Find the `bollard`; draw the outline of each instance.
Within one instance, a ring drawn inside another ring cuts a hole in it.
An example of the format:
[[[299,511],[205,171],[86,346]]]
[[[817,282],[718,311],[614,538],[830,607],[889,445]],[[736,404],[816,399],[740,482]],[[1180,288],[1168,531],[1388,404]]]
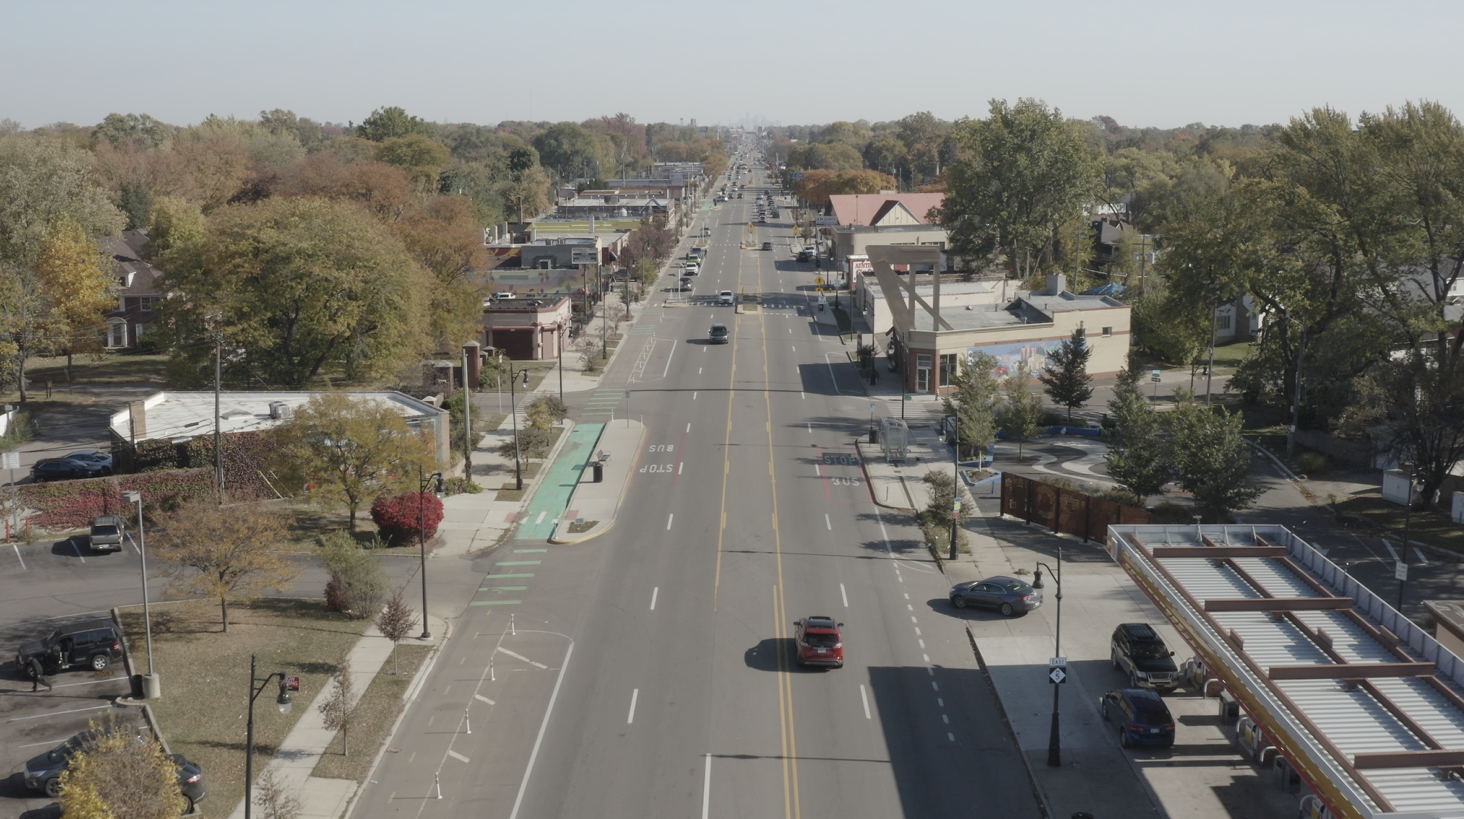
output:
[[[471,734],[470,715],[470,709],[465,708],[465,718],[466,734]]]
[[[493,661],[490,657],[490,668],[489,666],[490,674],[490,681],[496,681],[496,677],[494,673],[494,668]]]
[[[440,785],[440,775],[438,772],[434,772],[434,779],[436,791],[436,799],[442,799],[442,795]]]
[[[512,613],[510,616],[511,636],[516,636],[516,630],[514,616]]]

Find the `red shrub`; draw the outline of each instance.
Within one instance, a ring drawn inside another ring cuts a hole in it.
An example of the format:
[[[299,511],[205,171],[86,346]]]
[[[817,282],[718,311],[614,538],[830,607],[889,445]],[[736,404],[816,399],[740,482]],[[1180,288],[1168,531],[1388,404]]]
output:
[[[393,545],[404,545],[416,539],[425,523],[426,538],[431,539],[435,535],[444,515],[442,502],[433,493],[404,493],[393,497],[381,496],[373,502],[370,512],[373,522],[378,526],[381,536]]]

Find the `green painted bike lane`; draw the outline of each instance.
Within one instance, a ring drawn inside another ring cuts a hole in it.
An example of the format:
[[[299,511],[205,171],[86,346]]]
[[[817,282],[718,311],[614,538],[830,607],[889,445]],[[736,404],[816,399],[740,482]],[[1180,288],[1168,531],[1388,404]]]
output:
[[[565,511],[573,491],[594,453],[594,449],[604,429],[604,424],[578,424],[571,431],[558,456],[542,479],[543,483],[535,493],[529,507],[521,514],[519,527],[514,536],[519,539],[532,540],[546,540],[553,534],[557,520]]]

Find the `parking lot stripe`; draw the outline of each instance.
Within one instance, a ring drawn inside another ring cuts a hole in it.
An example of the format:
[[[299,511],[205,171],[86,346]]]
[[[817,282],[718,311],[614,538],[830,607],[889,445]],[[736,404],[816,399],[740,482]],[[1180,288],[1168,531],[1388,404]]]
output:
[[[23,571],[28,570],[18,549],[18,544],[12,544],[16,555],[21,565]]]
[[[29,716],[12,718],[7,720],[7,722],[13,722],[27,720],[44,718],[66,714],[79,713],[96,710],[112,709],[111,703],[106,705],[94,706],[89,707]]]

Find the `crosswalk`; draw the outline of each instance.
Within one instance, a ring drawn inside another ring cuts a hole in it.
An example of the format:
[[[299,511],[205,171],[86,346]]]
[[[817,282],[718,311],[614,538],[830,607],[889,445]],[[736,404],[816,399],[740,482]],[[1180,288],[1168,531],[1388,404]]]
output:
[[[620,389],[598,389],[587,401],[582,416],[587,418],[591,416],[613,416],[616,410],[621,404],[625,396],[625,391]]]

